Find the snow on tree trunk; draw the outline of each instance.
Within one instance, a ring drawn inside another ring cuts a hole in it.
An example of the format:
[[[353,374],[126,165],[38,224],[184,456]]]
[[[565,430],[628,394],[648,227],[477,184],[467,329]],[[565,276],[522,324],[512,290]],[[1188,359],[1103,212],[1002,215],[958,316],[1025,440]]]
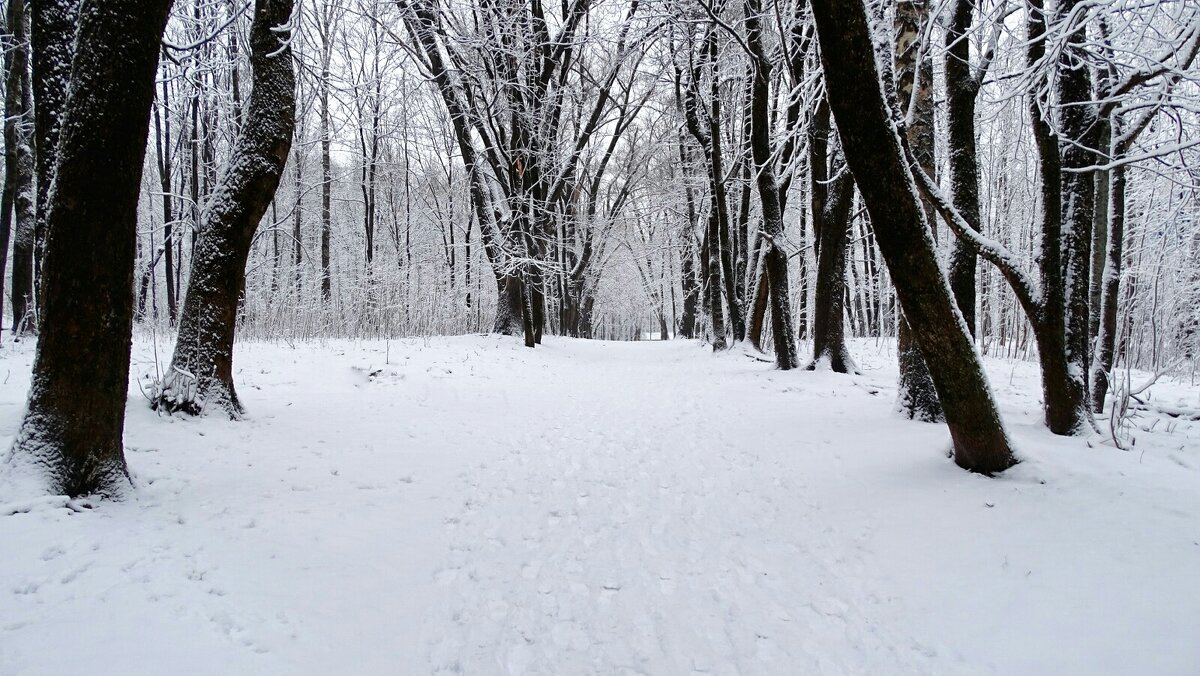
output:
[[[79,14],[76,52],[59,127],[60,141],[54,158],[53,185],[46,211],[47,229],[43,326],[34,363],[28,405],[8,461],[34,467],[45,475],[50,491],[72,495],[120,493],[127,476],[122,437],[128,382],[134,294],[133,281],[138,199],[160,43],[171,2],[138,0],[108,0],[86,4]]]
[[[1061,0],[1058,4],[1059,30],[1070,30],[1059,56],[1058,84],[1063,175],[1062,187],[1063,205],[1063,248],[1066,354],[1071,378],[1080,380],[1085,399],[1087,388],[1087,372],[1090,366],[1090,302],[1092,230],[1095,206],[1095,181],[1093,173],[1084,169],[1096,163],[1096,151],[1100,126],[1097,122],[1097,108],[1093,100],[1091,71],[1087,58],[1086,12],[1079,6],[1082,0]]]
[[[244,290],[246,261],[259,224],[278,187],[291,146],[295,123],[295,81],[290,43],[293,0],[257,0],[251,34],[252,89],[245,123],[241,128],[234,154],[221,182],[206,207],[204,222],[192,259],[192,269],[180,320],[180,328],[172,362],[154,397],[154,406],[195,415],[214,405],[237,418],[243,411],[232,380],[232,360],[239,298]]]
[[[772,330],[777,368],[789,370],[800,366],[791,312],[787,255],[774,241],[784,235],[783,212],[774,165],[775,160],[770,135],[769,117],[771,65],[764,46],[759,17],[762,10],[760,0],[745,0],[747,42],[752,53],[754,67],[751,94],[751,125],[750,142],[757,180],[766,250],[763,265],[769,290]]]
[[[971,40],[968,35],[975,6],[975,0],[955,0],[946,36],[945,70],[947,83],[947,127],[951,192],[954,205],[976,231],[980,226],[979,163],[977,153],[975,118],[976,101],[979,89],[978,79],[973,72],[970,57]],[[952,291],[971,333],[975,335],[976,295],[976,249],[966,238],[956,237],[952,245],[949,276]]]
[[[931,175],[936,172],[932,60],[925,52],[922,41],[918,39],[929,20],[928,0],[905,0],[896,5],[894,67],[899,110],[907,111],[908,123],[905,129],[908,141],[923,170]],[[901,316],[898,321],[897,336],[897,351],[899,371],[897,409],[908,418],[928,422],[941,422],[943,415],[930,374],[906,320]],[[959,304],[969,328],[973,327],[973,280],[971,314]],[[932,227],[934,214],[930,205],[924,204],[928,222]]]
[[[817,259],[812,322],[813,358],[807,370],[829,369],[839,373],[856,373],[858,369],[846,346],[844,325],[846,252],[850,226],[850,214],[854,192],[854,181],[848,169],[842,167],[839,174],[831,177],[828,137],[831,129],[831,113],[827,98],[818,103],[810,131],[809,145],[811,180],[811,196]]]
[[[865,6],[858,0],[812,0],[830,104],[847,159],[874,225],[878,246],[895,283],[898,298],[929,367],[950,428],[955,462],[965,469],[990,475],[1005,470],[1016,462],[979,359],[937,260],[921,204],[903,154],[900,137],[888,110],[875,58]]]

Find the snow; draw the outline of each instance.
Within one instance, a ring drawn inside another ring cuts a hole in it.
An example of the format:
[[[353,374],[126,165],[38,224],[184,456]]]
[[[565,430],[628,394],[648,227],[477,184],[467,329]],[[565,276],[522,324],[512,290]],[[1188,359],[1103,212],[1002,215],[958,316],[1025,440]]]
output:
[[[1200,422],[1139,420],[1131,453],[1091,438],[1056,438],[1042,428],[1036,365],[988,360],[990,378],[1024,462],[997,480],[966,474],[946,459],[946,427],[907,421],[894,413],[894,348],[885,342],[851,341],[863,375],[778,370],[737,350],[718,355],[691,341],[616,343],[550,338],[534,351],[509,338],[472,336],[384,342],[238,345],[236,383],[249,412],[246,421],[158,416],[132,384],[125,441],[137,487],[124,502],[68,501],[32,495],[10,476],[0,488],[0,673],[495,674],[1196,673],[1200,658]],[[0,442],[8,446],[19,422],[33,354],[30,343],[0,351]],[[170,345],[136,341],[133,381],[155,377],[154,354],[165,360]],[[1156,398],[1188,409],[1200,404],[1198,388],[1166,380],[1155,386]]]

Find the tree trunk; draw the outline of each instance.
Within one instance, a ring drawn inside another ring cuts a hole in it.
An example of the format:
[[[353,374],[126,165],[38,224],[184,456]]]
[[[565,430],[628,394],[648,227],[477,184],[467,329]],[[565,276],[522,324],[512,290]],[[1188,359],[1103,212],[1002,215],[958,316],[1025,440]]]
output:
[[[817,259],[812,326],[814,358],[808,369],[827,368],[839,373],[858,372],[846,346],[844,332],[845,278],[845,261],[850,222],[850,209],[853,201],[854,183],[849,171],[844,171],[830,182],[828,139],[830,131],[831,113],[828,100],[824,97],[818,104],[810,130],[809,148],[811,183],[811,203]]]
[[[1096,149],[1100,127],[1097,123],[1097,108],[1093,100],[1091,71],[1087,56],[1086,11],[1079,13],[1074,26],[1065,25],[1082,0],[1062,0],[1057,4],[1060,29],[1071,30],[1059,58],[1059,76],[1057,80],[1059,92],[1060,124],[1064,139],[1060,146],[1062,154],[1063,248],[1066,351],[1069,373],[1080,380],[1085,398],[1087,389],[1087,372],[1090,366],[1090,276],[1092,233],[1095,204],[1095,181],[1093,173],[1084,169],[1096,163]]]
[[[774,241],[784,235],[783,215],[779,188],[776,178],[769,124],[769,115],[771,64],[763,44],[759,17],[762,9],[760,0],[746,0],[746,36],[754,61],[751,101],[751,121],[750,144],[756,172],[766,250],[763,264],[769,289],[773,336],[777,367],[785,371],[800,366],[793,328],[790,300],[787,255]]]
[[[24,0],[10,0],[7,17],[12,46],[6,57],[6,71],[7,75],[4,130],[5,146],[5,179],[0,218],[0,258],[5,258],[11,233],[15,235],[13,245],[12,289],[13,333],[19,335],[36,330],[33,275],[34,267],[36,215],[33,138],[34,128],[32,89],[29,71],[28,19]],[[2,298],[4,263],[0,261],[0,296]],[[12,221],[15,210],[15,233]]]
[[[981,214],[975,120],[976,103],[979,85],[972,71],[970,56],[971,40],[969,34],[976,0],[956,0],[946,34],[945,70],[947,83],[947,104],[948,138],[951,192],[954,206],[974,229],[980,230]],[[952,245],[949,276],[952,291],[969,330],[974,336],[976,324],[976,248],[964,238],[956,237]]]
[[[155,110],[155,137],[162,201],[163,233],[165,275],[168,282],[166,286],[166,295],[169,325],[174,326],[177,319],[177,304],[174,286],[170,282],[174,275],[175,261],[171,244],[174,221],[172,197],[172,182],[171,141],[168,88],[168,81],[164,78],[161,87],[161,110],[167,114]],[[153,275],[153,266],[149,271]]]
[[[72,495],[119,493],[128,476],[123,452],[122,435],[128,385],[134,293],[133,282],[137,228],[137,208],[160,42],[171,3],[167,0],[106,0],[87,4],[78,16],[77,51],[70,68],[72,87],[59,79],[57,86],[69,92],[58,129],[61,135],[52,175],[57,190],[45,213],[49,236],[46,243],[44,329],[39,339],[27,408],[13,447],[10,462],[32,465],[45,473],[50,492]]]
[[[239,135],[231,162],[212,201],[207,205],[205,223],[192,258],[192,267],[171,367],[160,385],[154,406],[196,415],[209,406],[218,406],[236,419],[243,411],[232,380],[232,357],[239,299],[245,286],[245,266],[256,229],[276,191],[290,150],[295,123],[295,82],[288,34],[277,29],[287,23],[292,13],[293,0],[257,0],[251,34],[250,57],[253,75],[247,118]]]
[[[37,195],[35,200],[36,218],[33,237],[33,279],[32,290],[33,302],[39,303],[39,272],[41,255],[48,233],[47,218],[51,180],[57,158],[58,141],[65,112],[67,84],[71,79],[72,60],[75,53],[80,0],[62,0],[57,2],[41,1],[31,3],[32,77],[35,124],[34,135]]]
[[[897,83],[898,102],[902,111],[911,111],[905,131],[908,141],[923,171],[932,176],[936,172],[933,88],[933,62],[927,55],[921,58],[921,43],[918,39],[929,20],[928,0],[904,0],[896,5],[895,75]],[[944,417],[931,376],[905,318],[901,316],[898,321],[897,336],[897,351],[899,371],[897,409],[908,418],[928,422],[941,422]],[[968,327],[973,333],[974,297],[974,257],[971,253],[971,307],[969,316],[960,301],[959,310],[969,318]],[[934,213],[929,204],[923,204],[928,225],[934,225]],[[931,227],[931,233],[936,243],[936,230]]]
[[[321,296],[327,303],[331,298],[331,270],[330,266],[332,178],[331,163],[331,127],[329,103],[329,62],[331,46],[328,42],[331,38],[326,32],[322,37],[326,42],[323,46],[323,66],[320,85],[319,106],[320,121],[322,186],[321,197],[321,234],[320,238],[321,260]]]
[[[978,357],[951,296],[949,286],[938,265],[931,236],[880,84],[866,11],[861,0],[811,0],[825,72],[829,104],[836,119],[843,147],[875,229],[878,245],[894,281],[898,298],[929,367],[952,437],[955,462],[963,468],[989,475],[1005,470],[1016,462]]]
[[[1058,138],[1045,116],[1047,112],[1036,90],[1029,93],[1029,106],[1038,158],[1041,183],[1042,223],[1040,272],[1041,299],[1039,311],[1030,317],[1038,347],[1042,369],[1046,424],[1054,434],[1073,435],[1083,427],[1085,416],[1085,370],[1073,371],[1070,367],[1069,341],[1065,338],[1067,330],[1064,245],[1063,230],[1064,225],[1062,159]],[[1027,62],[1032,69],[1043,61],[1045,51],[1046,17],[1043,0],[1031,0],[1028,12],[1028,35]]]
[[[1122,271],[1126,197],[1126,167],[1118,166],[1112,170],[1109,180],[1109,192],[1108,203],[1109,211],[1106,254],[1101,285],[1100,320],[1092,369],[1092,408],[1097,413],[1102,413],[1109,385],[1109,375],[1114,363],[1117,328],[1120,281]]]

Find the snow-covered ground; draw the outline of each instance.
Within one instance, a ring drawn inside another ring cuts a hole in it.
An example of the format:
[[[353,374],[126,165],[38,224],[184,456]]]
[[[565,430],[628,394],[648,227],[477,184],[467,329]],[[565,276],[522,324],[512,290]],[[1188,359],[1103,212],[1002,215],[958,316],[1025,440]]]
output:
[[[531,352],[510,339],[477,336],[369,343],[239,344],[237,383],[251,416],[242,422],[164,417],[149,410],[135,383],[156,368],[152,341],[137,342],[125,441],[137,487],[126,501],[79,505],[0,492],[0,674],[927,674],[1183,674],[1200,672],[1200,424],[1143,417],[1129,452],[1089,439],[1056,439],[1040,426],[1037,368],[1028,363],[988,362],[993,383],[1025,462],[998,480],[967,474],[946,459],[946,428],[906,421],[893,414],[895,368],[889,344],[864,341],[853,344],[864,376],[779,371],[740,352],[715,356],[695,342],[611,343],[553,339]],[[9,446],[23,407],[33,346],[6,344],[0,352],[0,445]],[[1155,396],[1172,405],[1197,408],[1200,390],[1164,382]],[[156,356],[165,362],[170,344],[160,340]]]

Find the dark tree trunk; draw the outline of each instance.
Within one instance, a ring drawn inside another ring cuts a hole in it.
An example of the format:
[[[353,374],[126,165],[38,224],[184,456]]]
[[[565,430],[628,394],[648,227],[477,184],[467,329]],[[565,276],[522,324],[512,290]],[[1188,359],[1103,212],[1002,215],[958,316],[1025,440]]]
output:
[[[899,300],[930,369],[952,438],[955,462],[963,468],[989,475],[1005,470],[1016,462],[980,362],[949,291],[948,284],[938,265],[922,206],[916,197],[914,183],[901,149],[901,142],[886,103],[875,64],[870,27],[863,3],[859,0],[811,0],[825,72],[829,102],[838,125],[848,163],[853,172],[875,229],[878,246],[893,278]]]
[[[684,187],[687,211],[687,221],[682,237],[683,245],[680,251],[681,286],[684,298],[680,324],[679,335],[689,339],[699,337],[699,308],[702,284],[696,268],[696,246],[695,229],[698,217],[695,196],[692,186],[685,180]],[[691,166],[685,138],[681,135],[679,146],[681,171],[686,176],[691,175]],[[677,98],[681,98],[679,94],[679,80],[681,76],[677,70],[676,81]]]
[[[851,206],[853,201],[854,183],[849,171],[845,170],[830,181],[828,137],[831,129],[831,113],[828,101],[823,98],[818,104],[810,130],[809,148],[812,210],[817,259],[812,326],[814,358],[808,369],[829,368],[838,373],[857,373],[857,368],[845,344],[844,325],[846,249],[849,235]]]
[[[320,104],[321,162],[322,179],[321,204],[321,233],[320,238],[321,262],[321,297],[328,302],[331,298],[331,262],[330,258],[331,230],[332,173],[331,168],[331,127],[329,103],[330,74],[329,67],[329,53],[332,48],[329,44],[323,44],[323,65],[319,99]],[[326,41],[332,39],[327,35],[323,35]]]
[[[514,335],[523,334],[524,330],[525,302],[523,285],[518,275],[514,274],[498,274],[496,278],[498,296],[496,316],[494,322],[492,332],[504,335]]]
[[[12,290],[13,330],[14,335],[35,331],[33,273],[34,269],[36,208],[35,198],[34,117],[29,61],[28,19],[24,0],[9,0],[7,22],[12,45],[6,57],[7,74],[4,129],[5,149],[5,178],[3,196],[0,202],[0,259],[5,259],[11,234],[15,235],[13,246]],[[3,291],[4,261],[0,261],[0,298]],[[12,225],[15,211],[15,233]]]
[[[1087,11],[1080,12],[1073,26],[1066,25],[1082,0],[1061,0],[1058,4],[1059,28],[1070,30],[1059,60],[1058,88],[1063,142],[1060,146],[1062,154],[1063,247],[1066,354],[1071,377],[1080,379],[1086,399],[1088,369],[1090,365],[1090,277],[1092,233],[1095,204],[1095,181],[1093,173],[1084,169],[1096,163],[1096,151],[1100,127],[1097,123],[1097,108],[1093,99],[1091,70],[1088,63],[1086,25]]]
[[[1046,422],[1048,428],[1055,434],[1070,435],[1082,429],[1085,418],[1085,370],[1072,372],[1066,337],[1067,324],[1063,227],[1064,223],[1062,163],[1058,138],[1045,116],[1047,112],[1036,91],[1030,91],[1029,105],[1040,168],[1042,213],[1041,254],[1040,268],[1041,286],[1040,306],[1032,319],[1042,369]],[[1028,12],[1028,36],[1027,59],[1031,69],[1041,63],[1045,55],[1046,15],[1043,0],[1031,0]]]
[[[171,244],[174,224],[174,214],[172,198],[172,175],[170,117],[169,112],[168,81],[164,78],[161,87],[161,110],[167,113],[155,112],[155,136],[160,184],[162,193],[163,243],[165,274],[167,280],[166,289],[169,325],[174,326],[177,319],[177,304],[174,285],[170,283],[174,275],[175,261]],[[154,269],[152,265],[148,270],[152,276]]]
[[[63,119],[66,113],[67,84],[71,79],[72,60],[75,53],[80,0],[63,0],[59,2],[39,1],[31,3],[32,77],[35,122],[34,143],[36,150],[36,221],[33,238],[33,283],[30,288],[34,303],[39,303],[39,275],[41,252],[48,234],[47,215],[49,206],[48,195],[57,155],[57,146]]]
[[[293,6],[292,0],[257,0],[251,32],[250,58],[253,74],[247,119],[240,132],[231,162],[207,209],[205,223],[192,257],[192,271],[183,307],[179,333],[171,366],[162,383],[155,404],[169,410],[196,414],[214,405],[236,418],[243,412],[232,380],[232,356],[239,300],[245,286],[245,266],[255,232],[276,192],[290,149],[295,123],[295,82],[288,34],[277,29],[288,22]]]
[[[920,36],[929,20],[928,0],[905,0],[896,4],[895,15],[896,44],[894,61],[898,104],[909,119],[905,132],[911,148],[923,170],[931,176],[936,171],[932,60],[927,55],[922,58]],[[897,401],[897,409],[908,418],[928,422],[941,422],[944,418],[930,374],[906,320],[902,315],[898,320],[897,349],[899,373]],[[930,227],[934,224],[934,211],[926,203],[925,212]],[[936,243],[936,230],[931,227],[931,232]],[[966,313],[960,302],[959,309]]]
[[[695,338],[697,333],[696,329],[698,305],[700,292],[700,284],[696,273],[693,249],[695,244],[690,225],[688,231],[684,233],[685,244],[682,249],[680,266],[682,285],[683,299],[682,310],[680,318],[679,335],[685,338]]]
[[[1099,170],[1094,173],[1095,208],[1093,214],[1091,275],[1089,297],[1089,335],[1093,340],[1099,335],[1102,311],[1103,279],[1108,246],[1108,222],[1110,210],[1109,200],[1110,194],[1110,178],[1111,170]],[[1104,149],[1109,162],[1112,158],[1106,154],[1112,142],[1112,130],[1110,121],[1107,117],[1099,122],[1100,129],[1097,135],[1098,147]]]
[[[814,285],[814,302],[812,322],[814,360],[808,367],[808,371],[827,368],[839,373],[857,373],[857,367],[851,356],[845,342],[846,254],[850,225],[850,214],[855,184],[848,172],[833,181],[828,203],[821,218],[817,250],[817,273]]]
[[[974,229],[979,230],[981,222],[979,187],[979,171],[976,140],[975,113],[979,85],[972,71],[969,33],[976,0],[955,0],[946,34],[945,70],[947,85],[947,104],[948,138],[951,193],[954,206]],[[949,278],[954,297],[971,333],[975,335],[976,295],[976,251],[974,246],[964,238],[956,237],[952,245]]]
[[[734,341],[744,337],[744,325],[741,321],[730,247],[728,207],[721,149],[720,100],[717,89],[718,70],[715,63],[717,50],[716,26],[709,26],[701,50],[701,56],[713,71],[707,120],[702,119],[699,87],[700,65],[694,67],[685,91],[683,105],[687,128],[699,147],[704,158],[708,181],[710,202],[707,231],[705,242],[707,250],[705,270],[706,298],[709,306],[714,350],[726,349],[728,345],[725,334],[725,310],[722,306],[722,289],[728,304],[728,318]]]
[[[765,257],[763,264],[769,289],[773,339],[777,368],[789,370],[800,366],[793,328],[790,300],[787,255],[774,241],[784,235],[783,214],[779,188],[776,178],[769,123],[771,62],[763,45],[759,15],[762,9],[760,0],[746,0],[746,36],[753,58],[753,80],[752,84],[750,145],[755,166],[765,242]]]
[[[133,282],[137,229],[137,207],[160,42],[171,3],[167,1],[109,0],[87,4],[78,17],[77,53],[70,68],[72,87],[59,79],[57,86],[70,92],[57,127],[61,136],[52,173],[56,187],[55,198],[46,211],[48,238],[46,243],[44,329],[39,339],[27,409],[13,446],[12,462],[32,465],[46,473],[49,491],[71,495],[120,493],[128,476],[121,442],[128,386],[134,293]]]

